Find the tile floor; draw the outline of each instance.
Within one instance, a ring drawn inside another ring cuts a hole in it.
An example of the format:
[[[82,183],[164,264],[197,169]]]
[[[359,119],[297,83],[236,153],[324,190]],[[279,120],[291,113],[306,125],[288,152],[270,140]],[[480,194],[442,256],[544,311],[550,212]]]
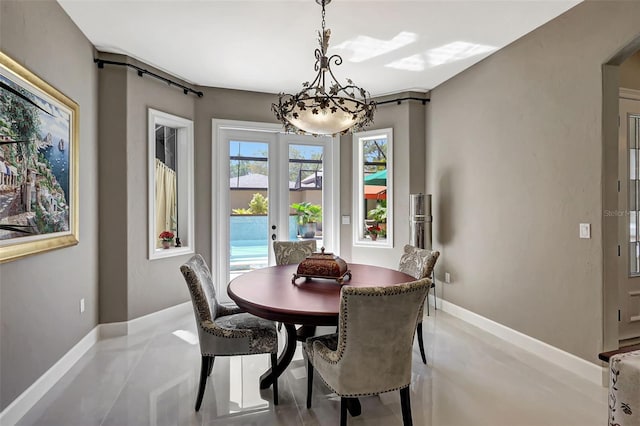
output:
[[[20,420],[19,425],[73,426],[108,425],[337,425],[339,421],[339,400],[318,379],[314,380],[313,409],[305,409],[306,371],[300,348],[288,369],[280,379],[280,405],[273,406],[271,389],[259,391],[258,377],[269,365],[268,355],[217,358],[207,386],[201,411],[196,414],[193,409],[199,374],[200,358],[193,315],[188,315],[179,320],[133,335],[100,341]],[[606,389],[575,376],[439,310],[423,321],[428,366],[423,365],[415,342],[411,399],[414,424],[428,426],[470,426],[481,425],[504,426],[602,426],[607,422],[607,394]],[[399,394],[393,392],[375,397],[362,398],[362,415],[348,420],[349,425],[402,425]]]

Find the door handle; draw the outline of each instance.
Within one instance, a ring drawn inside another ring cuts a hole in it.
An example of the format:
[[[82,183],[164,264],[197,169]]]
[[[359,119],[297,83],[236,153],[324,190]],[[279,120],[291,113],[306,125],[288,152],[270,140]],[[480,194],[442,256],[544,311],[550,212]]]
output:
[[[271,236],[271,238],[274,242],[276,239],[277,238],[275,233],[274,232]],[[271,228],[271,229],[275,231],[277,229],[276,225],[272,225]]]

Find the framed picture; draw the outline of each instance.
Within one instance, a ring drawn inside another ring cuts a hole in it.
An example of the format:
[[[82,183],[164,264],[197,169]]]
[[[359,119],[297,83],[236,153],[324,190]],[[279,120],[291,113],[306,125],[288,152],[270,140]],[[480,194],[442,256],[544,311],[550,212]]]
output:
[[[33,254],[78,244],[78,180],[79,108],[76,103],[0,51],[0,262],[5,262]]]

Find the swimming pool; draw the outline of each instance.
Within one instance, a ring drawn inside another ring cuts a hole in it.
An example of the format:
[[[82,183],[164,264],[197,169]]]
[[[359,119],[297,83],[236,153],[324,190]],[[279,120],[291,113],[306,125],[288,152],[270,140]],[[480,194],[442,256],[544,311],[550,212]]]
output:
[[[266,266],[268,262],[268,248],[270,243],[267,216],[241,215],[230,217],[230,265],[232,270],[260,267]],[[289,240],[297,240],[297,231],[296,216],[289,216]]]
[[[268,256],[268,240],[231,240],[231,261],[237,260],[265,258]]]

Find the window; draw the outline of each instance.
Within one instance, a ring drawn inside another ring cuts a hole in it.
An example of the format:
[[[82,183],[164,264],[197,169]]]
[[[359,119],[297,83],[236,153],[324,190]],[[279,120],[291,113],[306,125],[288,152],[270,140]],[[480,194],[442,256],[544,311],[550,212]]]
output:
[[[353,213],[355,217],[353,227],[353,239],[354,245],[363,246],[386,247],[393,247],[393,191],[392,180],[393,176],[392,149],[392,129],[384,129],[357,133],[353,135],[354,183],[354,197]]]
[[[155,110],[149,108],[148,113],[149,161],[148,165],[149,241],[149,259],[156,259],[185,254],[194,253],[194,238],[193,225],[194,221],[193,194],[193,121]]]

